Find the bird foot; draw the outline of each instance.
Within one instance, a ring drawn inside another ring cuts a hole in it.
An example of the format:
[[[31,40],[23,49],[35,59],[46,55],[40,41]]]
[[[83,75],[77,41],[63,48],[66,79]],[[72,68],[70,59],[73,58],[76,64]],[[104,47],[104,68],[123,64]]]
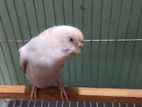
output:
[[[31,95],[31,99],[37,99],[37,87],[33,86],[32,88]]]
[[[69,100],[66,92],[63,85],[62,85],[58,86],[58,87],[60,91],[61,99],[64,100],[68,101]]]

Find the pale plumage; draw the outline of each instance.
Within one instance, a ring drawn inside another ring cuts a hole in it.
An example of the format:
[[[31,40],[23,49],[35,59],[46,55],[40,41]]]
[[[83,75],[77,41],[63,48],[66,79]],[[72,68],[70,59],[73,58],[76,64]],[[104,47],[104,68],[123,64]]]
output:
[[[20,59],[20,65],[28,80],[35,86],[39,88],[45,88],[49,86],[53,86],[55,83],[59,82],[61,70],[63,66],[64,63],[74,54],[78,54],[80,53],[82,48],[83,48],[83,36],[82,32],[78,29],[74,27],[70,26],[66,26],[62,25],[63,26],[58,26],[52,27],[44,31],[37,36],[33,38],[25,45],[19,49]]]

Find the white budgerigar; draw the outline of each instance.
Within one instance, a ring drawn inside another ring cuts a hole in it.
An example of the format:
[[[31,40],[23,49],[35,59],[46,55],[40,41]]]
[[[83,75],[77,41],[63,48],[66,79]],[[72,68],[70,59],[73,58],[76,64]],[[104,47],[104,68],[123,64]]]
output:
[[[19,49],[19,53],[20,65],[22,70],[25,74],[27,79],[32,83],[33,87],[31,94],[31,97],[35,99],[36,97],[36,89],[39,88],[44,88],[52,86],[54,86],[54,84],[57,84],[61,92],[61,97],[66,99],[67,101],[67,95],[62,84],[60,82],[60,77],[61,71],[65,62],[72,56],[80,53],[83,47],[83,35],[81,31],[77,28],[70,26],[62,25],[60,26],[55,26],[48,29],[42,32],[37,36],[33,38],[26,44]]]

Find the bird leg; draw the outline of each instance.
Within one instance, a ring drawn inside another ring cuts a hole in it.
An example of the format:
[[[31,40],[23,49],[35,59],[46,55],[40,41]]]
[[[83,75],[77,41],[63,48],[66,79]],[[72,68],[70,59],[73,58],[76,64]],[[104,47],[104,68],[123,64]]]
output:
[[[31,99],[37,99],[37,87],[33,86],[32,88],[31,95]]]
[[[63,101],[65,99],[67,102],[69,100],[66,92],[63,85],[58,85],[59,91],[60,89],[60,94]]]

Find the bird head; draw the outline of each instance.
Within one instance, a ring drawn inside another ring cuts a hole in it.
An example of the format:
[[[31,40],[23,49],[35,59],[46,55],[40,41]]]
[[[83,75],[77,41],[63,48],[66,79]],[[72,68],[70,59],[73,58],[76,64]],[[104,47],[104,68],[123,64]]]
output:
[[[53,27],[50,29],[49,30],[50,32],[54,32],[54,34],[55,38],[59,41],[61,49],[63,52],[67,53],[76,54],[74,55],[80,54],[83,47],[84,41],[83,33],[77,28],[76,27],[61,25],[62,26],[57,26]]]

